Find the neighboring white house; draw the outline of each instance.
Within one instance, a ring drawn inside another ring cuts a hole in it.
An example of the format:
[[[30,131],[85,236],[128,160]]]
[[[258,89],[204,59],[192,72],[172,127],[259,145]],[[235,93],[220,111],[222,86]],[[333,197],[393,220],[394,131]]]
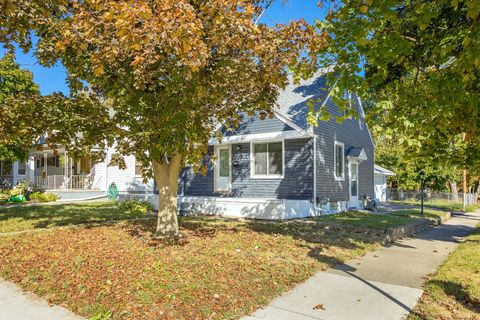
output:
[[[94,163],[89,158],[72,159],[61,146],[57,150],[53,150],[42,144],[30,152],[26,162],[15,161],[15,162],[0,161],[0,187],[7,188],[15,186],[22,180],[26,180],[35,185],[41,186],[47,190],[59,194],[63,200],[96,198],[105,196],[111,182],[115,183],[121,195],[132,195],[156,202],[153,178],[144,183],[142,176],[141,165],[136,161],[134,156],[125,156],[126,168],[123,170],[116,166],[107,166],[114,152],[114,148],[107,149],[105,161]]]
[[[375,200],[378,202],[386,202],[387,198],[386,194],[387,192],[387,176],[393,176],[397,175],[393,172],[380,166],[375,164],[374,166],[374,170],[375,192]]]

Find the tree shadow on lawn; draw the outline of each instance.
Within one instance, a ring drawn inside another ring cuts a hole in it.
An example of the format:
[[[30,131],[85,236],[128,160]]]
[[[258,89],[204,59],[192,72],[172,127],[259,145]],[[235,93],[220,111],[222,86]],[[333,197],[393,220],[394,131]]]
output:
[[[170,242],[166,242],[162,240],[156,240],[152,238],[156,230],[156,219],[141,221],[130,221],[126,222],[124,229],[133,237],[144,241],[151,245],[159,245],[163,244],[168,245],[183,245],[189,242],[189,237],[204,238],[215,238],[220,232],[229,233],[239,232],[241,225],[238,220],[230,219],[207,217],[179,217],[179,224],[181,231],[183,237],[178,241]]]
[[[336,248],[347,251],[364,250],[364,246],[359,244],[372,245],[381,243],[382,239],[378,234],[373,233],[363,230],[349,231],[345,230],[340,227],[334,228],[328,228],[324,225],[316,223],[292,222],[274,221],[276,222],[266,223],[262,221],[252,221],[246,224],[248,228],[256,232],[261,232],[267,234],[289,236],[304,243],[299,245],[307,245],[310,249],[309,256],[327,264],[330,268],[343,263],[346,259],[331,253],[325,252],[331,248]]]
[[[83,223],[119,220],[131,218],[140,217],[141,214],[118,209],[115,203],[94,203],[64,204],[29,206],[23,206],[4,208],[0,208],[0,222],[4,221],[4,225],[8,225],[8,221],[11,220],[13,224],[26,224],[34,229],[81,224]]]
[[[438,280],[430,280],[427,282],[427,286],[436,287],[442,290],[445,295],[451,297],[465,308],[475,313],[480,314],[480,300],[470,297],[469,293],[465,289],[464,287],[459,284],[450,281]]]
[[[281,236],[290,237],[296,240],[300,240],[297,245],[309,248],[308,256],[328,265],[326,266],[332,267],[342,263],[348,258],[352,251],[358,250],[362,253],[367,246],[380,243],[382,239],[376,234],[370,233],[363,230],[358,232],[342,230],[341,228],[327,229],[317,224],[311,224],[300,222],[292,222],[236,219],[216,217],[180,217],[179,222],[181,231],[185,237],[173,245],[182,245],[188,243],[191,237],[208,238],[214,238],[220,234],[241,232],[243,230],[275,236]],[[151,245],[160,245],[151,240],[155,231],[156,221],[134,221],[126,223],[126,230],[133,237],[142,239]]]

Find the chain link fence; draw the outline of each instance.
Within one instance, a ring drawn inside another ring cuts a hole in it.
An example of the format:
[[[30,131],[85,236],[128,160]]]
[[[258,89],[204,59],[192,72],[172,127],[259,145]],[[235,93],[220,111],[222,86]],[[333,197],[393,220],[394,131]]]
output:
[[[453,204],[466,205],[476,205],[477,203],[478,193],[460,193],[456,194],[452,193],[435,192],[428,190],[424,190],[424,204],[433,206],[446,204],[445,205]],[[420,204],[421,200],[421,191],[413,191],[398,189],[387,189],[387,201],[394,202],[400,202],[408,204]]]

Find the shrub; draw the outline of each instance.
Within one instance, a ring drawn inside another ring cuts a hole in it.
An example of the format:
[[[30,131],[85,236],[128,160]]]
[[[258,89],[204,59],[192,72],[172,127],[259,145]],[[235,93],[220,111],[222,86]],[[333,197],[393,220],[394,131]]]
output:
[[[480,209],[480,204],[471,204],[473,205],[468,205],[465,207],[465,211],[468,212],[473,212],[479,209]]]
[[[154,209],[152,205],[146,201],[134,199],[128,199],[126,200],[120,201],[118,204],[119,209],[120,209],[132,212],[138,212],[143,213],[152,212]]]
[[[45,187],[41,185],[33,184],[31,184],[29,188],[29,191],[34,192],[44,193],[45,191]]]
[[[29,185],[28,181],[24,180],[23,180],[17,184],[17,186],[9,192],[10,196],[25,195],[26,192],[29,186]]]
[[[44,193],[38,192],[34,192],[29,195],[29,196],[32,201],[37,202],[50,202],[57,201],[59,198],[59,196],[55,194],[51,193]]]

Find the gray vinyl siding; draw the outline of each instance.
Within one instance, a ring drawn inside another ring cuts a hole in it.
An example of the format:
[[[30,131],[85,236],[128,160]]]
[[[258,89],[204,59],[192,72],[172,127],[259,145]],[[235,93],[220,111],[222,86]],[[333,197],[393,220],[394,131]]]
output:
[[[232,191],[229,193],[214,193],[214,171],[213,166],[209,161],[207,175],[195,174],[191,168],[184,169],[180,175],[179,184],[179,194],[187,196],[223,196],[245,198],[263,198],[294,199],[311,200],[313,197],[313,174],[312,139],[285,140],[284,145],[285,161],[285,165],[283,178],[273,179],[263,179],[251,178],[250,173],[250,143],[232,144],[232,161],[238,161],[238,166],[232,166]],[[213,154],[213,146],[209,150],[210,155]],[[240,150],[237,150],[237,146],[240,146]]]
[[[332,201],[349,201],[349,190],[348,161],[346,155],[344,164],[345,176],[344,181],[336,181],[334,177],[334,141],[343,142],[346,153],[350,147],[361,147],[365,149],[368,159],[359,164],[359,199],[366,195],[374,198],[374,147],[370,137],[369,132],[359,106],[355,103],[354,105],[359,115],[358,119],[348,119],[339,125],[333,117],[329,122],[320,121],[319,125],[314,130],[317,137],[317,195],[320,201],[328,198]],[[339,115],[338,107],[330,100],[325,104],[333,115]]]
[[[242,121],[238,128],[231,130],[223,130],[223,136],[242,135],[248,134],[267,133],[295,130],[289,126],[285,123],[276,117],[263,119],[263,121],[258,115],[252,116],[245,115],[242,117]]]

